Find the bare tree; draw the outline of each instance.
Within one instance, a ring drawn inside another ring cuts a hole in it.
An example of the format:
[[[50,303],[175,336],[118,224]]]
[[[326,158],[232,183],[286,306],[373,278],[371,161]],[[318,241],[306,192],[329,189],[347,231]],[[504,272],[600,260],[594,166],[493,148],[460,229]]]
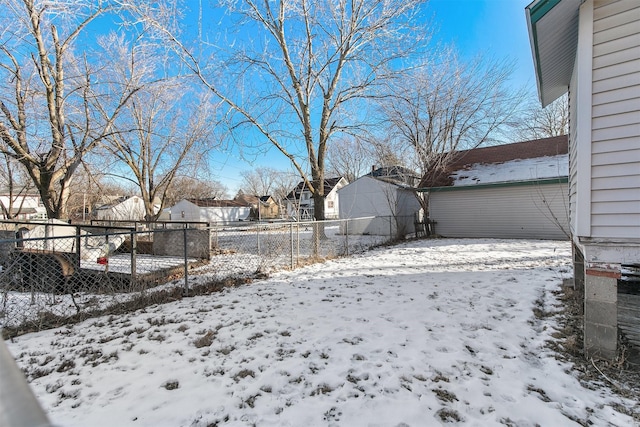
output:
[[[514,91],[506,85],[512,71],[512,65],[501,61],[491,61],[481,56],[468,63],[460,63],[452,52],[448,52],[443,60],[435,61],[417,69],[407,81],[395,86],[394,96],[386,99],[381,105],[393,138],[405,146],[411,147],[422,174],[437,168],[443,168],[453,155],[458,151],[498,142],[512,122],[523,97],[523,91]]]
[[[34,188],[29,178],[26,174],[23,167],[17,161],[0,150],[2,159],[0,166],[0,197],[0,207],[2,214],[5,219],[13,219],[25,213],[25,204],[29,195],[33,192]]]
[[[67,216],[67,203],[74,173],[85,155],[112,131],[113,125],[122,108],[140,87],[130,84],[121,86],[115,103],[106,108],[98,121],[92,106],[101,99],[98,91],[99,67],[109,65],[99,61],[87,47],[82,53],[73,50],[81,45],[86,29],[94,20],[106,14],[117,14],[119,10],[115,3],[78,1],[55,2],[36,0],[1,0],[0,13],[5,25],[0,38],[0,78],[4,89],[0,95],[0,132],[4,153],[22,164],[38,191],[49,216],[55,218]]]
[[[125,166],[124,170],[118,169],[122,177],[128,179],[136,185],[143,201],[147,220],[156,220],[164,206],[166,193],[170,191],[173,180],[182,171],[195,170],[209,149],[213,147],[213,133],[215,125],[210,118],[216,116],[210,93],[198,94],[187,78],[154,78],[160,74],[166,74],[156,68],[157,64],[153,59],[157,52],[153,45],[142,43],[129,43],[121,37],[112,34],[103,42],[110,46],[114,64],[118,57],[122,59],[115,68],[105,73],[111,80],[113,86],[118,87],[128,80],[145,82],[123,108],[111,134],[106,138],[104,145],[109,153]]]
[[[361,176],[369,172],[370,168],[375,165],[382,166],[379,162],[376,162],[372,145],[357,137],[345,137],[336,140],[329,147],[327,153],[327,157],[329,165],[328,172],[333,176],[343,176],[347,181],[352,182]]]
[[[130,189],[125,187],[120,183],[109,179],[108,173],[104,173],[104,161],[99,162],[97,165],[92,165],[87,162],[86,156],[81,165],[74,174],[74,178],[70,186],[70,194],[67,205],[68,215],[70,219],[78,221],[87,221],[91,219],[91,214],[96,207],[110,202],[116,198],[131,193]]]
[[[541,108],[537,97],[526,103],[525,108],[517,124],[512,138],[513,142],[538,139],[564,135],[568,133],[569,121],[568,96],[564,95],[553,102],[544,108]]]
[[[411,151],[406,145],[395,139],[390,135],[383,135],[381,138],[371,141],[371,145],[376,165],[380,165],[381,167],[392,166],[403,166],[408,167],[413,162],[414,158]],[[405,155],[407,151],[409,151],[409,156]]]
[[[228,191],[226,187],[218,181],[212,180],[205,180],[184,176],[176,176],[169,188],[165,193],[165,206],[172,206],[183,199],[223,199],[228,197]]]
[[[371,124],[362,102],[380,94],[381,83],[398,76],[402,71],[404,62],[417,50],[425,46],[423,40],[428,33],[416,16],[423,1],[383,0],[279,0],[275,1],[245,0],[228,0],[219,2],[228,12],[229,17],[238,19],[234,28],[244,34],[236,39],[229,34],[224,44],[233,48],[232,52],[218,52],[219,56],[208,61],[214,68],[208,70],[198,54],[180,41],[180,37],[163,28],[164,34],[176,45],[186,64],[229,108],[226,118],[233,134],[243,141],[259,135],[261,140],[275,147],[286,156],[313,195],[315,219],[324,219],[325,178],[327,149],[335,135],[353,133]],[[220,60],[224,60],[224,73],[220,73]],[[225,79],[233,85],[225,87],[220,82]],[[156,29],[163,26],[162,20],[156,20]]]
[[[284,172],[268,167],[259,167],[241,172],[243,179],[241,186],[244,193],[249,195],[260,196],[272,195],[280,179],[280,175],[284,173]]]

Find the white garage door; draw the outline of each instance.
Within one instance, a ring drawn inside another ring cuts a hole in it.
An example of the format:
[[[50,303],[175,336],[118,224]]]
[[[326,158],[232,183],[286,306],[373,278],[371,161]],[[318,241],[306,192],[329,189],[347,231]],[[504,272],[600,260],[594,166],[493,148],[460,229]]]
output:
[[[499,186],[432,192],[430,198],[430,218],[436,221],[435,230],[436,234],[446,237],[561,239],[568,239],[568,188],[566,183],[543,184],[510,186]]]

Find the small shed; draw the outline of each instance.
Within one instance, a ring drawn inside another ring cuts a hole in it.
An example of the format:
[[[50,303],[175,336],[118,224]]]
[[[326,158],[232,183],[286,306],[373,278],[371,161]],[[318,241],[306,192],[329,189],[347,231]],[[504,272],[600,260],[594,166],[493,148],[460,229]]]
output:
[[[227,223],[239,221],[249,220],[251,211],[251,207],[233,200],[199,199],[183,199],[171,207],[171,221],[178,221],[204,222],[221,223]]]
[[[373,173],[361,177],[337,191],[341,201],[339,208],[341,219],[349,219],[362,218],[364,219],[349,223],[349,233],[358,234],[387,235],[402,236],[415,232],[414,224],[417,212],[422,208],[414,188],[391,179],[385,179],[382,175]]]
[[[487,238],[506,238],[569,239],[568,216],[568,148],[566,135],[551,138],[466,150],[455,154],[445,168],[426,174],[421,182],[421,191],[427,193],[430,220],[435,222],[435,234],[448,237]]]

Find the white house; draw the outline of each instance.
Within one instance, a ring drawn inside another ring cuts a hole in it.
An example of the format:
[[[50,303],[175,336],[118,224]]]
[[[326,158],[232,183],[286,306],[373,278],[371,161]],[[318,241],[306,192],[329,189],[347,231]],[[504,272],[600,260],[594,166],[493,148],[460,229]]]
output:
[[[421,206],[414,189],[396,179],[384,178],[389,175],[380,173],[378,168],[371,173],[361,177],[337,191],[340,199],[339,214],[340,219],[347,219],[364,218],[357,221],[349,221],[348,232],[352,234],[361,234],[403,236],[415,232],[414,226],[416,215],[420,210]]]
[[[427,194],[430,220],[435,222],[435,233],[444,237],[569,239],[568,222],[568,174],[567,135],[550,138],[467,150],[456,153],[444,170],[434,170],[424,176],[420,189]]]
[[[95,219],[102,220],[127,221],[141,221],[145,219],[146,213],[143,199],[137,196],[122,196],[110,203],[99,206],[94,210],[94,215]],[[159,203],[155,207],[157,212],[159,209]]]
[[[171,221],[178,221],[204,222],[215,223],[227,223],[248,220],[251,212],[251,206],[247,206],[241,203],[231,200],[199,199],[183,199],[171,207]]]
[[[640,2],[636,0],[536,0],[526,7],[526,12],[539,94],[543,107],[568,91],[570,121],[569,144],[569,223],[574,249],[574,270],[576,287],[584,290],[584,344],[587,355],[611,358],[616,354],[618,338],[618,283],[625,266],[640,263]]]
[[[314,202],[310,191],[303,180],[285,197],[286,209],[289,216],[298,220],[314,220]],[[338,190],[349,183],[344,177],[333,178],[325,179],[324,186],[326,197],[324,202],[325,216],[326,219],[337,219],[339,216],[339,201]]]
[[[14,194],[8,191],[0,192],[0,203],[1,207],[0,212],[0,219],[16,219],[20,220],[39,219],[46,219],[46,209],[42,202],[39,194],[35,193],[26,193],[18,192]]]

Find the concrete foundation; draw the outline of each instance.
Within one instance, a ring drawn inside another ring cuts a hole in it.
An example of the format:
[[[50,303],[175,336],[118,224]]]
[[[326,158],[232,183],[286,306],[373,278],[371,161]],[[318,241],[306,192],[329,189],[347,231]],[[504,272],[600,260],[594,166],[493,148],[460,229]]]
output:
[[[203,259],[210,259],[211,250],[210,233],[208,229],[203,230],[197,229],[168,229],[166,230],[155,230],[153,238],[153,252],[155,255],[172,256],[184,256],[185,244],[186,242],[187,257]]]
[[[588,358],[612,359],[616,356],[618,336],[617,305],[617,283],[620,276],[620,268],[610,264],[604,265],[588,264],[583,267],[584,275],[584,339],[585,353]]]

